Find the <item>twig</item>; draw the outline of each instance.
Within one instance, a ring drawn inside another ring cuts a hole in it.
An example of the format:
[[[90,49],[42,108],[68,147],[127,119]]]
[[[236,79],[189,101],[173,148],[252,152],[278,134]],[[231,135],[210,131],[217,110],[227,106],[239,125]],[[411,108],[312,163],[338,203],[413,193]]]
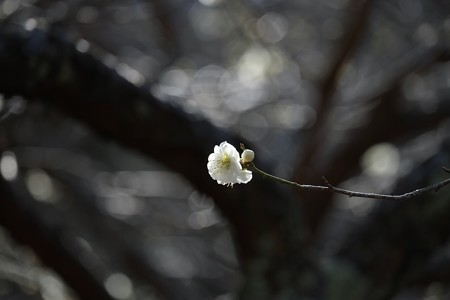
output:
[[[263,176],[284,184],[290,185],[299,189],[312,191],[327,192],[332,192],[346,195],[350,197],[358,197],[374,199],[397,200],[403,200],[411,198],[416,197],[427,192],[432,191],[436,192],[443,187],[450,184],[450,178],[447,179],[433,185],[432,185],[399,195],[392,195],[372,193],[360,192],[353,191],[340,188],[331,185],[325,177],[322,177],[326,184],[326,186],[322,186],[301,184],[283,179],[265,172],[257,168],[253,163],[249,163],[249,167],[254,171],[262,175]],[[444,167],[443,166],[444,171],[448,172],[450,170]]]

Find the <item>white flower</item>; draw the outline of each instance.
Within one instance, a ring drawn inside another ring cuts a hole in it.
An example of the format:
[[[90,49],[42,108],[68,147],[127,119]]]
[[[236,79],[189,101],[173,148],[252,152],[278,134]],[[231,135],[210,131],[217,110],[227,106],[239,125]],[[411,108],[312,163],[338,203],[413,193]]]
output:
[[[230,144],[226,142],[222,142],[218,147],[217,144],[214,148],[214,153],[210,154],[208,158],[207,166],[210,176],[220,184],[225,185],[232,186],[236,183],[248,183],[252,178],[252,172],[248,170],[242,168],[240,160],[239,154],[235,147]]]

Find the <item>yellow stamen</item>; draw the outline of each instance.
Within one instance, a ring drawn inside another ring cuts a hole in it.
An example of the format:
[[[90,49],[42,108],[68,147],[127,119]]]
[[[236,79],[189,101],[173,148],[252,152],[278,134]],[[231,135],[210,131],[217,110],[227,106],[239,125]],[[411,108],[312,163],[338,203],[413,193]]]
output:
[[[229,169],[230,167],[231,161],[229,157],[228,157],[225,153],[220,161],[220,164],[222,168]]]

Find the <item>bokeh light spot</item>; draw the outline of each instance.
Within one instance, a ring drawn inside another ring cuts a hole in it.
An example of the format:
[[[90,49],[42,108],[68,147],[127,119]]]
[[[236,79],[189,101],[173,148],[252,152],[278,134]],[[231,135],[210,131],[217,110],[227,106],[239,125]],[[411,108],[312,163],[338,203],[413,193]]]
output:
[[[26,177],[26,185],[30,193],[34,199],[39,201],[51,203],[56,202],[57,198],[55,196],[55,190],[54,186],[53,181],[50,177],[44,170],[38,169],[34,169],[27,172]]]
[[[400,154],[398,150],[394,145],[387,143],[381,143],[371,147],[363,154],[361,162],[364,172],[370,175],[375,176],[390,176],[395,175],[399,171],[400,161]]]
[[[266,41],[272,43],[276,43],[285,37],[288,31],[288,23],[285,17],[279,14],[275,13],[267,13],[257,21],[257,24],[256,24],[259,35]]]
[[[130,297],[133,293],[133,285],[130,279],[125,275],[121,273],[116,273],[112,274],[105,280],[104,285],[108,293],[113,297],[117,299],[126,299]]]
[[[0,172],[3,178],[8,181],[13,181],[11,180],[17,179],[16,178],[18,174],[18,166],[15,154],[12,152],[7,151],[2,154],[2,156],[0,162]]]
[[[15,0],[5,0],[2,4],[2,10],[5,15],[9,15],[13,13],[19,8],[20,2],[21,1]]]

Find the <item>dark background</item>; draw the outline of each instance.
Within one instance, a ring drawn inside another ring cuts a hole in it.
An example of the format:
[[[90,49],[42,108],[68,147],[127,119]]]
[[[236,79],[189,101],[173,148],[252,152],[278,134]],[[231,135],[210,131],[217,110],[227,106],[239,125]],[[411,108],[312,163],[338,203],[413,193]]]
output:
[[[99,299],[193,299],[231,300],[236,299],[397,299],[450,299],[450,200],[448,188],[405,201],[360,199],[328,193],[299,191],[255,176],[250,183],[227,188],[210,179],[206,167],[207,158],[217,144],[225,140],[237,147],[241,141],[256,152],[256,166],[278,176],[306,184],[323,184],[322,175],[335,185],[358,191],[400,194],[447,179],[448,175],[441,167],[450,167],[450,3],[446,1],[395,0],[385,1],[319,0],[157,0],[83,1],[5,0],[0,3],[0,299]]]

